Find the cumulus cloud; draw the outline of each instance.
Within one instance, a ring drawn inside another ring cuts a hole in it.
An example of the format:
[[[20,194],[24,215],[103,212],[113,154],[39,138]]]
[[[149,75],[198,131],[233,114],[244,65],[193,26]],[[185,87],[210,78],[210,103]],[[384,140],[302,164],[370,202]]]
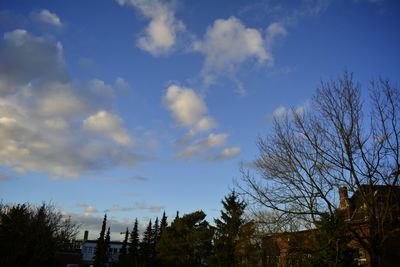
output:
[[[167,108],[172,114],[178,125],[178,126],[183,127],[189,129],[189,135],[193,136],[201,132],[207,131],[215,127],[216,127],[216,122],[211,116],[207,115],[208,111],[206,106],[203,100],[193,89],[181,87],[177,85],[172,85],[167,88],[167,91],[164,97],[164,102]]]
[[[129,136],[123,127],[122,121],[119,117],[108,112],[103,110],[99,110],[96,114],[90,116],[83,121],[83,128],[88,131],[95,133],[102,134],[109,137],[117,143],[122,145],[124,144],[128,144],[132,141]]]
[[[117,166],[132,165],[143,158],[133,151],[131,146],[122,146],[130,143],[131,136],[123,126],[123,120],[118,115],[108,111],[106,101],[100,103],[97,99],[98,91],[108,93],[108,85],[100,80],[93,80],[91,88],[84,83],[73,82],[68,78],[62,54],[62,45],[52,40],[32,35],[25,30],[17,30],[5,33],[0,42],[0,96],[0,163],[11,168],[18,172],[33,171],[46,173],[55,178],[70,177],[77,177],[83,172],[100,170]],[[90,89],[97,88],[97,93]]]
[[[175,14],[174,6],[170,3],[163,1],[132,0],[116,0],[121,5],[130,5],[137,9],[142,15],[150,20],[150,21],[147,27],[137,40],[138,47],[148,52],[154,56],[156,56],[169,53],[177,43],[177,37],[178,33],[184,31],[185,27],[183,23],[175,18]]]
[[[67,75],[64,69],[63,54],[63,49],[60,43],[40,37],[35,37],[22,28],[11,32],[6,32],[0,42],[0,72],[0,95],[7,95],[13,93],[18,89],[34,80],[38,82],[45,80],[53,80],[65,82],[67,79]]]
[[[90,89],[93,93],[109,97],[114,95],[114,90],[112,86],[107,84],[103,81],[99,79],[94,79],[90,81],[89,81],[88,85]],[[123,78],[117,78],[118,83],[122,82],[119,80]]]
[[[271,60],[271,56],[264,48],[262,35],[259,30],[245,27],[240,20],[234,17],[231,17],[227,19],[217,19],[214,23],[207,31],[203,41],[195,41],[193,44],[193,49],[204,54],[206,58],[204,67],[208,71],[214,71],[218,72],[233,71],[243,62],[250,59],[254,59],[261,63],[265,61]]]
[[[199,135],[204,135],[204,134],[217,126],[215,119],[208,114],[208,110],[203,98],[198,95],[193,89],[189,88],[181,87],[177,85],[172,85],[167,88],[167,91],[164,97],[164,103],[167,109],[170,111],[178,126],[188,129],[188,131],[184,137],[178,143],[184,148],[180,148],[176,155],[179,159],[190,160],[199,157],[205,160],[223,159],[229,159],[229,157],[222,157],[215,155],[223,152],[216,152],[217,148],[221,149],[225,144],[228,138],[228,134],[224,133],[214,134],[216,133],[210,133],[205,137],[201,137],[193,141],[192,139]],[[235,156],[239,154],[238,152]]]
[[[205,59],[202,71],[205,85],[210,85],[216,80],[218,76],[227,75],[233,79],[238,85],[239,93],[244,94],[243,85],[234,76],[242,64],[246,62],[255,62],[259,64],[273,64],[273,57],[271,51],[271,47],[275,39],[287,34],[286,30],[283,25],[276,22],[268,26],[265,38],[260,30],[247,27],[237,17],[231,17],[227,19],[217,19],[212,26],[208,28],[203,39],[194,41],[192,45],[193,51],[204,54]]]
[[[37,20],[43,23],[44,23],[57,27],[62,27],[63,25],[59,17],[54,13],[46,9],[42,9],[44,10],[33,12],[32,13],[32,17]]]

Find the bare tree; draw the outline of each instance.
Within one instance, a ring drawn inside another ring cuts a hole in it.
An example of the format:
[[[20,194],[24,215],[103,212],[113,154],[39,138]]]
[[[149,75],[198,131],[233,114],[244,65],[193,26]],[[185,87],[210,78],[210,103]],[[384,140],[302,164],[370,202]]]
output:
[[[362,203],[365,217],[364,227],[352,227],[354,238],[358,243],[370,255],[373,266],[382,266],[383,248],[386,241],[399,231],[398,214],[399,198],[400,152],[400,91],[387,80],[371,81],[368,101],[363,101],[360,84],[353,81],[352,74],[346,72],[338,81],[321,82],[308,108],[302,111],[293,109],[282,117],[274,118],[272,133],[266,137],[258,139],[259,156],[255,163],[257,174],[252,176],[247,170],[243,172],[242,190],[256,203],[280,213],[283,219],[290,215],[313,224],[319,220],[322,214],[333,214],[339,207],[337,192],[340,187],[346,187],[351,194],[356,194]],[[378,187],[385,188],[384,195],[376,193]]]

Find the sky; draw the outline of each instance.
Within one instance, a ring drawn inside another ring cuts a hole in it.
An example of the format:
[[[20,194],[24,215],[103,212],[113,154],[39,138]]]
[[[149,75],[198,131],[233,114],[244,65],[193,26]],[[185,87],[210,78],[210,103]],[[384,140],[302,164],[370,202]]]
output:
[[[362,84],[364,96],[368,94],[368,83],[373,78],[384,77],[398,85],[400,74],[400,5],[398,1],[368,0],[230,1],[187,0],[165,1],[147,0],[55,1],[38,1],[2,0],[0,6],[0,198],[2,203],[52,203],[65,215],[81,225],[81,230],[90,230],[90,239],[98,236],[103,216],[107,213],[114,240],[127,227],[132,228],[134,219],[138,218],[142,227],[165,211],[171,221],[179,209],[180,215],[202,209],[210,222],[219,216],[221,201],[235,186],[235,181],[240,180],[240,166],[250,166],[258,154],[256,141],[270,132],[272,119],[283,115],[291,108],[306,109],[319,82],[337,79],[347,70],[354,73],[354,78]]]

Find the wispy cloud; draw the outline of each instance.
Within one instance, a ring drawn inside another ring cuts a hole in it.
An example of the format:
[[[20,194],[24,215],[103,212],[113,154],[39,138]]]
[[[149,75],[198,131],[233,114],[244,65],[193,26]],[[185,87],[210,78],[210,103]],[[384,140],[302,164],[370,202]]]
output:
[[[211,133],[206,137],[202,139],[198,140],[187,146],[182,150],[177,153],[177,157],[188,160],[193,158],[194,157],[199,155],[202,154],[206,157],[210,149],[223,146],[226,142],[228,135],[226,134],[215,134]]]
[[[144,202],[138,202],[130,206],[124,207],[123,207],[118,204],[113,204],[112,207],[107,210],[107,211],[112,212],[130,212],[136,210],[146,210],[150,212],[159,213],[162,209],[166,208],[162,205],[148,205]]]
[[[84,215],[87,216],[94,213],[97,213],[98,211],[96,207],[88,204],[82,203],[77,203],[76,206],[82,209],[83,209]]]
[[[131,177],[133,179],[131,180],[138,181],[147,181],[148,179],[149,178],[139,175],[135,175]]]
[[[33,18],[34,19],[47,24],[57,27],[62,27],[63,25],[63,24],[57,14],[54,13],[46,9],[42,9],[44,10],[36,11],[32,12],[31,15]]]

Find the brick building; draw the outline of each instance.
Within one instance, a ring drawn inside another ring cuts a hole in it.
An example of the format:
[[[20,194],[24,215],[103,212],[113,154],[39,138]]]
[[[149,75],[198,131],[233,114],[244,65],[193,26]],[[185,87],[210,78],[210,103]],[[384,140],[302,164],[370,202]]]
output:
[[[383,243],[382,253],[384,261],[382,266],[399,266],[400,260],[400,187],[375,185],[371,186],[364,185],[355,192],[349,198],[347,189],[344,187],[339,188],[339,209],[344,213],[345,219],[350,228],[349,235],[354,237],[348,244],[348,246],[358,251],[358,262],[360,266],[372,267],[371,259],[367,251],[360,246],[360,242],[368,242],[368,237],[376,231],[381,231],[385,233],[386,238]],[[313,252],[314,241],[319,232],[317,229],[303,231],[286,233],[272,234],[264,237],[263,242],[264,251],[263,260],[269,266],[277,266],[281,267],[292,266],[301,266]],[[379,213],[379,220],[370,220],[371,213],[367,208],[366,201],[373,199],[376,209],[373,214]]]

